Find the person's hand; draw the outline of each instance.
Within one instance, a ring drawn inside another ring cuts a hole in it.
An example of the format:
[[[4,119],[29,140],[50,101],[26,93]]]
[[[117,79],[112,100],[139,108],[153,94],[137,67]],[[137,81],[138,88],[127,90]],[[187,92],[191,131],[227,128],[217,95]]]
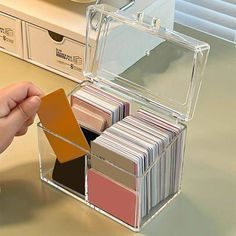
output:
[[[0,154],[10,145],[16,135],[17,136],[24,135],[27,131],[28,127],[33,123],[36,113],[38,110],[40,105],[42,93],[40,89],[39,89],[30,82],[21,82],[23,83],[14,84],[0,90]]]

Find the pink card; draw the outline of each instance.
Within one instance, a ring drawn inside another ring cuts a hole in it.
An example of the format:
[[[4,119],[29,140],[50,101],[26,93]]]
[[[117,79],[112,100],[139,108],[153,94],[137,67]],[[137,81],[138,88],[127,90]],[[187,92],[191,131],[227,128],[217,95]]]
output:
[[[132,190],[127,188],[102,174],[94,169],[90,169],[88,172],[88,199],[90,203],[114,216],[119,219],[128,224],[135,227],[137,224],[136,215],[137,213],[138,197],[136,192]]]

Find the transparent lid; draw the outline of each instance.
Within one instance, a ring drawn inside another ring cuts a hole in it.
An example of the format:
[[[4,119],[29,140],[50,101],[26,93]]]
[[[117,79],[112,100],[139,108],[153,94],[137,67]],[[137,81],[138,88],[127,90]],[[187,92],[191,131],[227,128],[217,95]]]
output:
[[[187,121],[192,118],[197,99],[210,46],[206,43],[168,29],[161,26],[161,19],[159,19],[147,16],[140,12],[135,15],[131,15],[126,12],[117,10],[107,5],[96,5],[89,7],[87,14],[87,42],[86,51],[85,76],[90,79],[120,90],[132,96],[165,110],[170,115],[182,120]],[[95,43],[95,47],[89,47]]]

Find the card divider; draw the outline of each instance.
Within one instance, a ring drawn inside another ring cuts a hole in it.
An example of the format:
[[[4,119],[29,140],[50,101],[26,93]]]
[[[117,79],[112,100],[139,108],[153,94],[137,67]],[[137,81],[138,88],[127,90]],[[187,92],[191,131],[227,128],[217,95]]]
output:
[[[75,143],[70,140],[69,140],[66,138],[65,138],[58,134],[44,127],[41,122],[37,122],[39,123],[37,124],[39,128],[41,128],[44,132],[54,136],[57,138],[62,140],[63,141],[64,141],[69,144],[85,152],[85,154],[89,154],[90,152],[90,151]]]
[[[178,135],[176,135],[173,139],[162,151],[158,156],[154,162],[149,166],[141,176],[135,176],[140,179],[141,179],[149,173],[149,172],[156,164],[160,159],[162,156],[166,151],[168,149],[175,143],[178,138],[186,128],[186,125],[182,124],[183,126],[183,128]],[[44,130],[44,132],[48,133],[55,136],[56,137],[68,143],[73,146],[78,148],[85,152],[87,153],[85,154],[96,155],[94,154],[93,154],[88,150],[85,149],[79,145],[51,131],[46,128],[40,123],[39,121],[38,126]],[[121,170],[123,169],[121,168],[120,168]],[[118,166],[117,168],[119,169]],[[128,171],[127,173],[129,173]]]

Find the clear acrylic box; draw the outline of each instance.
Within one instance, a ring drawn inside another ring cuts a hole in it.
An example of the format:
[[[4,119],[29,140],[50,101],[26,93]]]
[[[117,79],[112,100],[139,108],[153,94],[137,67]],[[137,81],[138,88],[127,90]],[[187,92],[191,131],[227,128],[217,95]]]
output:
[[[127,170],[129,163],[122,165],[117,164],[112,152],[108,152],[110,159],[103,158],[103,153],[93,154],[93,148],[91,152],[43,127],[41,123],[38,124],[39,153],[40,161],[40,173],[41,179],[54,187],[79,200],[98,211],[136,232],[141,230],[144,225],[152,219],[177,196],[181,189],[181,182],[187,126],[184,123],[192,118],[202,80],[202,76],[210,47],[205,43],[179,33],[161,27],[160,19],[150,17],[140,13],[135,16],[120,12],[106,5],[89,6],[87,13],[87,25],[86,64],[84,74],[85,80],[69,94],[68,98],[71,103],[72,97],[79,89],[92,83],[101,89],[129,101],[131,109],[131,114],[142,108],[157,116],[174,124],[178,124],[183,128],[160,153],[156,155],[149,167],[141,174]],[[83,157],[64,164],[60,164],[47,139],[47,133],[79,149],[83,149],[87,154]],[[119,56],[113,53],[110,49],[115,39],[109,36],[110,32],[117,37],[115,43],[119,42],[119,36],[124,31],[132,33],[131,38],[121,42],[117,46],[122,50],[136,52],[133,57],[137,59],[135,64],[125,71],[121,72]],[[93,146],[93,141],[99,134],[93,132],[86,127],[82,127],[89,143]],[[96,36],[97,47],[94,55],[90,56],[90,33]],[[162,187],[160,191],[155,190],[155,183]],[[92,27],[96,18],[96,30]],[[120,198],[116,197],[116,192],[120,192]],[[178,153],[173,151],[178,147]],[[134,35],[138,39],[133,41]],[[107,198],[105,202],[103,198]]]
[[[122,173],[127,175],[127,171],[110,163],[91,153],[87,154],[84,158],[84,162],[80,165],[84,166],[84,179],[85,192],[83,193],[75,191],[73,187],[69,187],[65,182],[65,185],[55,180],[55,175],[53,178],[53,173],[55,173],[56,157],[46,137],[46,133],[54,134],[47,130],[39,123],[38,126],[38,132],[40,156],[40,176],[42,180],[71,196],[83,202],[91,207],[134,231],[140,231],[141,227],[145,225],[151,219],[156,215],[179,194],[181,187],[182,168],[183,162],[184,150],[185,136],[186,128],[176,137],[156,159],[156,160],[148,170],[141,176],[134,175],[132,176],[136,182],[136,190],[131,192],[133,196],[126,195],[125,204],[123,204],[124,199],[110,198],[110,204],[117,205],[119,206],[119,210],[125,212],[132,216],[127,220],[123,214],[113,215],[108,212],[104,209],[100,208],[92,203],[89,197],[90,188],[94,187],[88,184],[87,180],[91,178],[91,170],[96,171],[93,167],[93,162],[101,162],[103,167],[104,164],[113,171],[116,169]],[[162,192],[158,198],[158,203],[150,209],[148,213],[142,215],[142,210],[141,203],[145,197],[143,191],[146,179],[153,175],[152,174],[154,169],[160,169],[160,165],[165,165],[165,154],[175,147],[181,141],[182,151],[179,161],[181,166],[180,171],[175,174],[179,176],[176,179],[176,188],[168,190],[168,195],[164,196]],[[55,135],[64,142],[67,142],[71,145],[75,146],[76,145],[62,137]],[[104,191],[103,186],[96,184],[96,187]],[[73,181],[76,181],[76,175],[73,176]],[[125,182],[120,185],[126,186]],[[77,181],[81,183],[81,178]],[[80,150],[81,147],[77,146]],[[120,183],[115,180],[114,182]],[[113,189],[109,190],[113,192]],[[107,192],[103,193],[107,195]]]

